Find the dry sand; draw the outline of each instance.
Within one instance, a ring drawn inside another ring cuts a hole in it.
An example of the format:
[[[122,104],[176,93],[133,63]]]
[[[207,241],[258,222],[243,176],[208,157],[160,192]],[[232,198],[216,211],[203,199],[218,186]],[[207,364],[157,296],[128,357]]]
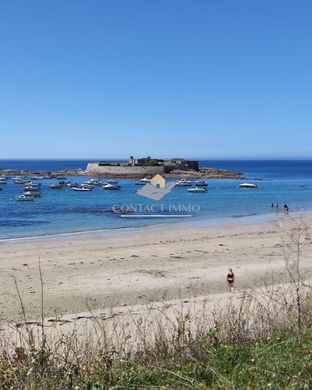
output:
[[[284,248],[283,239],[285,235],[276,223],[218,226],[207,228],[165,227],[150,229],[137,229],[132,232],[103,237],[85,238],[78,236],[57,237],[28,240],[0,241],[0,311],[2,319],[15,320],[21,312],[13,280],[17,281],[29,318],[38,318],[40,311],[40,280],[37,260],[40,258],[44,282],[44,310],[46,316],[64,315],[85,312],[90,304],[95,309],[103,310],[112,306],[139,305],[150,302],[165,301],[181,298],[223,296],[226,291],[226,277],[228,266],[232,267],[235,274],[235,288],[236,294],[251,286],[255,280],[274,269],[275,274],[284,272]],[[312,240],[306,240],[304,246],[303,266],[307,267],[306,277],[310,277],[312,254],[311,250]],[[312,216],[305,216],[305,223],[311,224]],[[289,227],[290,221],[284,220],[283,224]]]

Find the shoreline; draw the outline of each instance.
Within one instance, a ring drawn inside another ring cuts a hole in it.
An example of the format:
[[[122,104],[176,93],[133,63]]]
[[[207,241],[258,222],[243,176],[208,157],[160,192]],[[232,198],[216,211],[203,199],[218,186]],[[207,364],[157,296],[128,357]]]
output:
[[[121,236],[125,234],[133,234],[138,233],[141,231],[147,231],[161,230],[166,227],[169,230],[176,228],[178,229],[187,227],[192,228],[203,227],[207,227],[211,228],[221,226],[235,225],[258,224],[268,223],[278,215],[281,217],[285,214],[273,214],[268,212],[266,213],[262,213],[233,216],[217,217],[210,219],[207,216],[197,217],[193,219],[186,218],[183,220],[169,221],[161,221],[152,223],[148,223],[138,226],[97,229],[76,231],[58,232],[34,235],[15,237],[0,238],[0,243],[26,241],[38,241],[43,240],[58,239],[62,240],[67,238],[72,239],[100,237]],[[302,213],[298,211],[290,214],[295,217]],[[312,214],[312,210],[305,210],[303,214]]]
[[[4,175],[15,176],[45,176],[50,179],[58,179],[58,177],[69,176],[95,177],[104,178],[137,179],[146,177],[150,178],[155,175],[147,170],[145,173],[116,173],[104,172],[102,173],[85,170],[81,169],[65,169],[57,171],[27,170],[5,169],[0,169],[0,176]],[[170,173],[165,173],[161,175],[166,178],[178,179],[187,178],[200,179],[198,178],[207,179],[239,179],[241,180],[246,179],[242,173],[231,170],[216,168],[201,167],[198,171],[189,170],[183,171],[173,171]]]
[[[2,283],[0,287],[0,316],[5,320],[19,318],[20,308],[14,284],[16,280],[29,318],[38,318],[40,314],[40,293],[41,289],[38,265],[40,259],[44,283],[44,309],[46,317],[87,312],[87,302],[92,302],[92,308],[102,310],[116,306],[125,306],[129,307],[154,302],[165,302],[180,298],[187,299],[195,297],[216,297],[227,292],[225,278],[228,267],[232,267],[236,276],[235,288],[237,292],[241,292],[253,285],[255,280],[265,275],[271,270],[280,273],[284,268],[284,249],[282,243],[283,233],[276,221],[262,223],[230,224],[209,227],[195,226],[163,226],[155,228],[128,231],[124,234],[82,237],[65,236],[61,241],[58,237],[1,242],[0,263],[0,271],[2,275]],[[312,259],[312,240],[304,243],[304,264],[307,268],[307,277],[311,276],[310,263]],[[294,216],[284,218],[280,221],[282,226],[289,227]],[[311,226],[312,218],[311,214],[306,213],[304,217]]]

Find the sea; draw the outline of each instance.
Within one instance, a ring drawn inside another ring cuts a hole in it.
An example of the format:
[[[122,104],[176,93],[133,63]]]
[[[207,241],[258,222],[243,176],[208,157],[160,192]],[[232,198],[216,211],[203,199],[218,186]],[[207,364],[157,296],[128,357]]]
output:
[[[63,235],[84,233],[124,231],[137,228],[181,224],[208,226],[223,223],[243,223],[257,221],[263,221],[283,213],[283,203],[287,203],[291,213],[303,213],[312,210],[312,160],[223,160],[200,160],[200,167],[213,167],[239,171],[246,177],[245,181],[257,184],[257,189],[245,189],[237,187],[243,180],[221,179],[208,179],[208,191],[204,193],[189,193],[186,187],[174,187],[168,194],[158,201],[144,197],[137,193],[141,186],[137,186],[134,179],[121,179],[117,182],[122,188],[118,191],[105,191],[96,186],[93,191],[84,193],[74,191],[68,187],[57,190],[49,190],[49,184],[57,182],[53,180],[40,180],[43,195],[32,202],[17,202],[15,198],[21,193],[22,186],[9,179],[0,192],[0,240],[27,238],[28,237]],[[68,169],[85,169],[89,161],[83,160],[62,161],[58,160],[0,160],[0,169],[11,169],[41,171],[54,171]],[[129,211],[135,214],[144,214],[145,218],[122,218],[119,213],[113,213],[111,209]],[[85,177],[67,177],[67,180],[81,183],[89,179]],[[272,208],[272,204],[279,203],[279,208]],[[185,215],[182,219],[178,214]],[[173,219],[172,214],[177,215]]]

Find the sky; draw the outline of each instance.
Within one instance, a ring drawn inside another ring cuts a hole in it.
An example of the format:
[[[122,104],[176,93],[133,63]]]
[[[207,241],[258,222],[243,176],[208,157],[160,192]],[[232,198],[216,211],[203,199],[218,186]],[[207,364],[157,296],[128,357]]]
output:
[[[171,156],[226,159],[233,158],[312,158],[312,2],[307,0],[84,0],[11,0],[0,2],[0,159],[17,158],[88,158],[92,159],[125,158],[129,155],[163,157]]]

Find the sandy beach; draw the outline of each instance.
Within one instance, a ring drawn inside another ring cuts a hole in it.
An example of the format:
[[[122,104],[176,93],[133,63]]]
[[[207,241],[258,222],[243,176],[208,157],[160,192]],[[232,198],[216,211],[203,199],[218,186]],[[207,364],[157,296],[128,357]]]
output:
[[[24,240],[2,241],[0,245],[0,270],[1,274],[0,295],[1,319],[15,320],[20,312],[14,280],[16,280],[29,318],[38,318],[40,311],[40,281],[38,263],[40,257],[44,285],[44,311],[46,316],[62,315],[85,312],[90,304],[96,309],[103,309],[115,306],[125,307],[153,302],[199,297],[224,295],[226,288],[225,280],[228,267],[232,267],[235,274],[235,290],[236,294],[251,286],[264,275],[272,270],[276,274],[284,272],[284,249],[285,229],[289,229],[293,222],[284,219],[282,228],[276,223],[234,225],[211,227],[188,227],[141,229],[126,233],[105,237],[85,238],[78,236],[43,238]],[[303,266],[307,268],[306,275],[308,279],[311,275],[312,241],[306,240],[303,250]],[[312,220],[311,216],[305,216],[304,220],[309,225]]]

